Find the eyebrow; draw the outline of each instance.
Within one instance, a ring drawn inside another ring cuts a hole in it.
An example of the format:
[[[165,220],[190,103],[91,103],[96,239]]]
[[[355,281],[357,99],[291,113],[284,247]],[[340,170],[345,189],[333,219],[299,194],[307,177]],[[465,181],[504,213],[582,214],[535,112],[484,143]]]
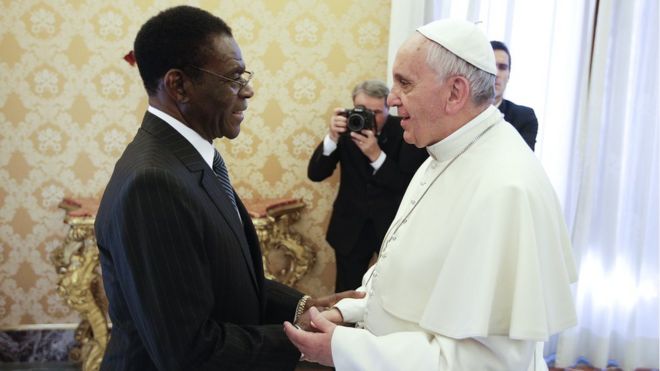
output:
[[[411,81],[410,78],[407,77],[400,73],[396,73],[393,75],[393,79],[396,81],[404,81],[409,83]]]

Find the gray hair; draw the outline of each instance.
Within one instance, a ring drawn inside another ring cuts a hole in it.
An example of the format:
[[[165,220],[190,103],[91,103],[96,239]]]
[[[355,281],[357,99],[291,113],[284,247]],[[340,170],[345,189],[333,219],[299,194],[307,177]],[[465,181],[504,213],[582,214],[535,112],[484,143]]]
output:
[[[477,68],[454,54],[439,44],[426,40],[429,45],[426,61],[431,68],[438,73],[438,78],[443,81],[447,76],[458,75],[463,76],[468,80],[471,92],[471,98],[474,103],[479,106],[490,101],[494,98],[495,94],[494,84],[496,76]]]
[[[385,83],[379,80],[367,80],[362,82],[355,86],[353,90],[352,95],[353,101],[358,94],[363,93],[370,97],[377,98],[385,98],[386,100],[389,93],[389,89]]]

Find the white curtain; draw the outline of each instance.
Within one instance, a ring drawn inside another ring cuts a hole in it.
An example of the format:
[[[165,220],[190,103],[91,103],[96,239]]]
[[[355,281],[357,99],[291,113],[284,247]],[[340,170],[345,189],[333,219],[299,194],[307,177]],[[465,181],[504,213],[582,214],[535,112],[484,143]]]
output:
[[[577,195],[573,231],[574,250],[579,263],[580,278],[575,289],[575,295],[579,321],[578,326],[560,335],[557,353],[557,364],[569,364],[580,356],[600,368],[612,363],[628,371],[638,367],[658,367],[658,266],[660,239],[658,212],[659,175],[660,101],[659,90],[660,8],[657,0],[613,1],[600,0],[598,9],[587,104],[583,107],[574,153]]]
[[[392,86],[392,78],[391,73],[395,55],[397,50],[416,28],[433,20],[438,19],[440,15],[435,0],[391,0],[391,12],[388,51],[388,86]]]
[[[579,324],[546,344],[546,355],[556,359],[556,367],[568,367],[582,361],[601,368],[616,363],[625,370],[641,367],[658,367],[658,319],[659,199],[658,148],[660,119],[659,110],[659,13],[658,0],[539,0],[392,0],[389,65],[390,70],[397,48],[417,27],[432,20],[449,17],[481,21],[488,38],[506,42],[512,54],[511,76],[505,95],[507,99],[533,108],[540,120],[536,152],[558,193],[573,240],[580,276],[574,288]]]

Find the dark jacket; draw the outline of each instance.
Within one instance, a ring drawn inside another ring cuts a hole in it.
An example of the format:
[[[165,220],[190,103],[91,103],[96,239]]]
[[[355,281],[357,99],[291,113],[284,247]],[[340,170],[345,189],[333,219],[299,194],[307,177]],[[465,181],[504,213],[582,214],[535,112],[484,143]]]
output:
[[[389,115],[378,139],[380,147],[386,154],[386,160],[375,174],[369,160],[353,142],[349,136],[340,136],[336,150],[329,156],[323,156],[323,142],[318,146],[313,154],[308,166],[308,178],[313,181],[322,181],[331,175],[339,162],[341,175],[339,189],[335,200],[326,238],[330,245],[339,252],[347,254],[354,245],[365,223],[369,220],[373,221],[379,246],[395,215],[409,182],[418,168],[428,156],[426,149],[419,149],[412,145],[405,143],[403,139],[403,130],[400,125],[400,119]]]
[[[250,218],[240,199],[236,196],[242,223],[222,190],[218,179],[193,146],[171,126],[150,113],[146,113],[142,126],[117,163],[98,210],[95,227],[105,290],[109,301],[109,313],[113,325],[111,337],[101,366],[101,370],[292,370],[300,355],[283,333],[282,320],[292,320],[297,302],[302,294],[283,285],[264,279],[259,243]]]
[[[538,121],[532,108],[515,104],[507,100],[503,100],[498,108],[504,115],[504,119],[516,128],[516,129],[520,134],[531,149],[534,150],[538,129]]]

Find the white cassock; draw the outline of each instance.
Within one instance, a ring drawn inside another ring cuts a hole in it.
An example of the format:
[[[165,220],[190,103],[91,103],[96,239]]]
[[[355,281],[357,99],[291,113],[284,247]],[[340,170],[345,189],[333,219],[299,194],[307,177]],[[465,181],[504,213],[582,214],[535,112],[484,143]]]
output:
[[[575,268],[563,215],[555,193],[540,163],[513,127],[504,121],[496,108],[491,106],[449,137],[427,148],[431,157],[418,169],[405,194],[396,216],[384,240],[378,262],[364,276],[362,289],[368,293],[364,299],[344,299],[337,304],[346,322],[357,323],[356,328],[337,326],[332,338],[332,354],[336,370],[547,370],[542,354],[542,343],[551,335],[576,324],[576,318],[570,286],[576,279]],[[463,154],[459,155],[480,133],[484,133]],[[455,161],[440,174],[455,157]]]

